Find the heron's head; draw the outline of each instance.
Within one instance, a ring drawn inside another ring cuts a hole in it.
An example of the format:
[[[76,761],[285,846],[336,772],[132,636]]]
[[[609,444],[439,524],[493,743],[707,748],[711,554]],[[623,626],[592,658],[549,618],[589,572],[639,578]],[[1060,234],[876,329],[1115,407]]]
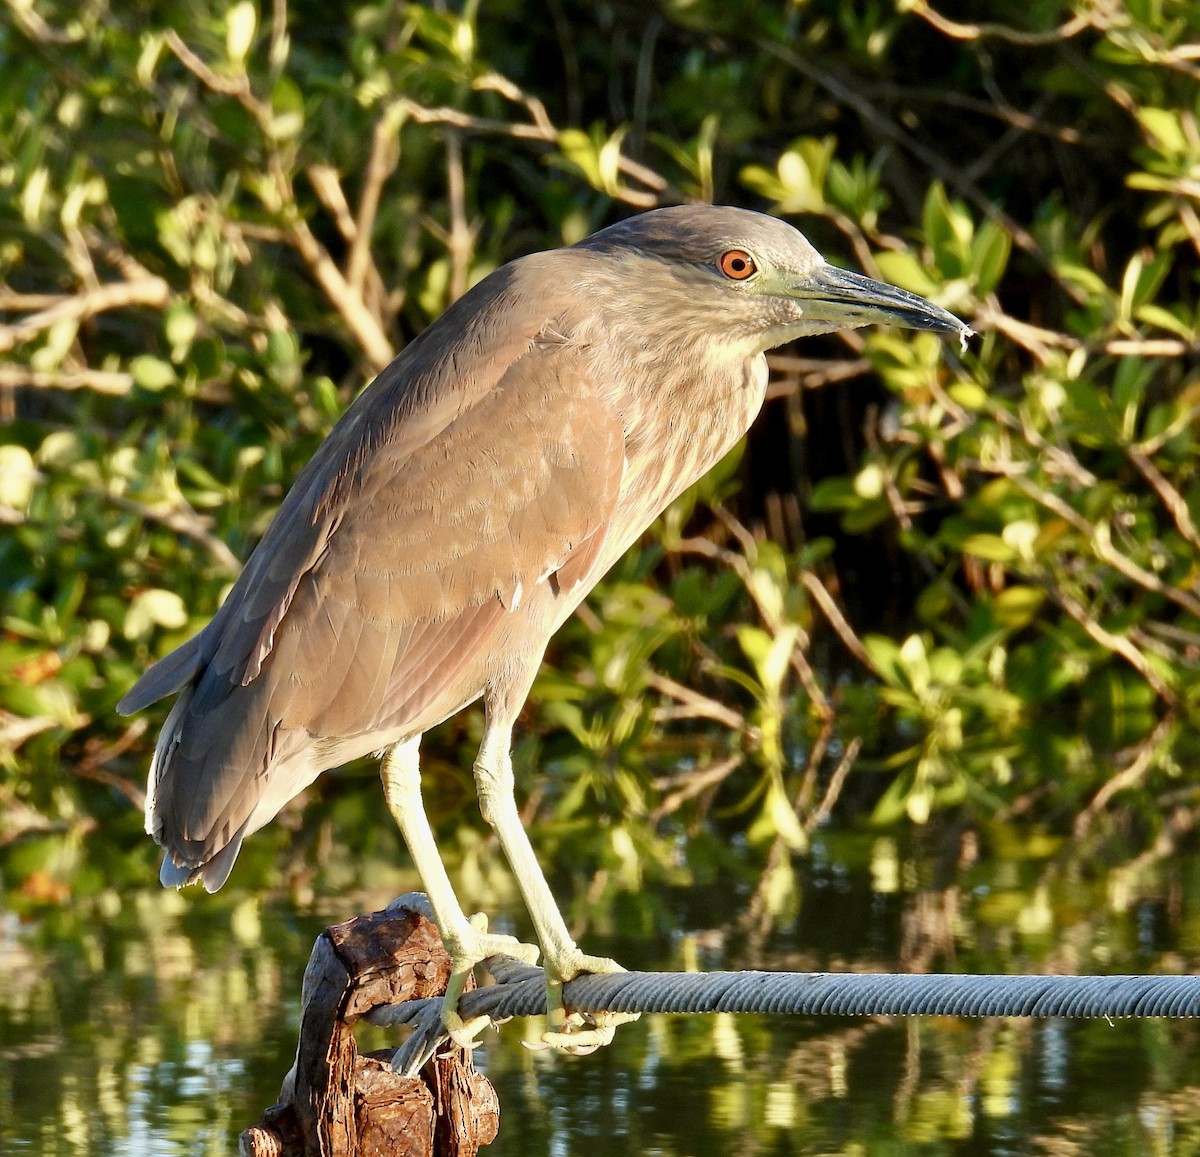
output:
[[[913,293],[828,264],[799,231],[777,218],[733,207],[677,206],[646,212],[589,236],[577,246],[607,257],[622,280],[621,305],[646,319],[661,318],[676,327],[694,327],[701,335],[740,337],[761,351],[802,336],[879,323],[969,337],[973,332],[954,315]]]

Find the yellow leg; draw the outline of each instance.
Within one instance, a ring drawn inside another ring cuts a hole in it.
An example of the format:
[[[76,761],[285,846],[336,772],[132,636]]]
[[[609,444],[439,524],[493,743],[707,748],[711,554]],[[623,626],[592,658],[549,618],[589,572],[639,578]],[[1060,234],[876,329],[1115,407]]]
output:
[[[443,1021],[452,1039],[462,1047],[474,1047],[476,1035],[491,1023],[485,1015],[465,1022],[457,1011],[458,1000],[475,964],[491,955],[506,954],[535,965],[538,957],[538,947],[521,943],[515,937],[487,933],[485,916],[466,917],[455,895],[439,853],[423,807],[420,790],[419,737],[391,748],[384,756],[381,772],[387,804],[408,848],[427,894],[444,945],[451,958],[452,968],[443,1008]]]
[[[510,750],[512,727],[489,719],[474,770],[482,815],[495,832],[514,874],[542,950],[547,987],[548,1032],[542,1036],[542,1046],[576,1054],[588,1053],[610,1042],[616,1025],[637,1019],[637,1014],[594,1014],[589,1016],[591,1027],[581,1027],[586,1021],[578,1014],[567,1014],[563,1004],[562,985],[582,972],[605,973],[625,971],[615,960],[583,954],[571,937],[539,865],[516,808]]]

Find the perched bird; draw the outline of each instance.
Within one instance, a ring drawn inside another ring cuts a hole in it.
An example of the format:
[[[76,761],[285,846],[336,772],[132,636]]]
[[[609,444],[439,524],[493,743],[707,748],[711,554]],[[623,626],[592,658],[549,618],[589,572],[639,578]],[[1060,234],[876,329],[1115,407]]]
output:
[[[602,576],[670,502],[741,440],[761,408],[767,381],[765,351],[800,337],[879,322],[967,337],[971,331],[954,316],[918,296],[827,264],[798,231],[778,219],[733,207],[686,206],[654,210],[602,230],[575,245],[514,260],[477,284],[409,345],[351,405],[299,476],[223,605],[203,631],[150,668],[118,705],[126,715],[178,691],[150,764],[145,828],[164,849],[162,884],[201,882],[211,893],[225,883],[244,840],[325,770],[380,751],[385,796],[423,881],[454,970],[442,1017],[454,1037],[465,1043],[484,1026],[458,1017],[457,999],[473,965],[497,952],[535,961],[539,951],[468,920],[455,896],[421,804],[418,754],[421,733],[482,698],[486,724],[474,769],[480,804],[514,872],[545,959],[551,1046],[584,1052],[611,1037],[611,1022],[583,1029],[562,1008],[561,985],[581,971],[615,971],[615,962],[583,955],[568,933],[518,816],[510,756],[513,728],[550,638]]]

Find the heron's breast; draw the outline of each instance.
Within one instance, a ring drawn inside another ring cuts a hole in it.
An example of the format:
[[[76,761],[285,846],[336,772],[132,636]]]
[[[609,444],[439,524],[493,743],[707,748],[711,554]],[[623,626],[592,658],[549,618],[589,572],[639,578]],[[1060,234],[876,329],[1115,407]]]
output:
[[[675,388],[662,389],[633,416],[626,430],[626,464],[617,511],[609,532],[605,556],[605,569],[617,560],[667,506],[719,462],[747,432],[762,407],[768,380],[765,356],[732,356],[726,360],[711,357],[703,372]]]
[[[638,539],[669,504],[722,459],[746,433],[761,408],[767,386],[767,366],[761,353],[708,361],[705,370],[673,386],[664,384],[661,369],[658,377],[635,378],[619,399],[625,434],[625,466],[617,502],[605,529],[603,546],[586,576],[568,590],[542,582],[525,594],[514,620],[521,620],[523,630],[544,639],[561,625],[597,582]]]

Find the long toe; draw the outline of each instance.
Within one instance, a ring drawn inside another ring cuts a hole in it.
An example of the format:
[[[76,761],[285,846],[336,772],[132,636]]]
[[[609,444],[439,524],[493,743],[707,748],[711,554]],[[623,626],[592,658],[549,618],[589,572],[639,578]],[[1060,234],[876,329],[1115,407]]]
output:
[[[572,1055],[587,1055],[612,1042],[617,1025],[639,1020],[640,1013],[582,1013],[570,1011],[563,1005],[562,984],[583,973],[603,975],[627,971],[613,959],[587,955],[575,949],[546,962],[548,1031],[542,1034],[538,1043],[528,1046],[535,1050],[547,1049]]]
[[[540,953],[538,946],[524,943],[510,935],[487,933],[486,917],[477,914],[461,927],[441,931],[443,943],[451,959],[451,974],[443,1003],[442,1020],[447,1032],[453,1041],[461,1047],[472,1048],[479,1042],[475,1038],[493,1023],[488,1016],[479,1016],[466,1020],[458,1013],[458,1002],[475,965],[491,956],[508,955],[531,965],[536,964]]]
[[[550,1050],[576,1056],[588,1055],[611,1043],[617,1026],[640,1019],[640,1013],[599,1013],[583,1014],[571,1013],[565,1019],[565,1027],[558,1031],[547,1031],[541,1035],[538,1042],[525,1046],[535,1051]]]

